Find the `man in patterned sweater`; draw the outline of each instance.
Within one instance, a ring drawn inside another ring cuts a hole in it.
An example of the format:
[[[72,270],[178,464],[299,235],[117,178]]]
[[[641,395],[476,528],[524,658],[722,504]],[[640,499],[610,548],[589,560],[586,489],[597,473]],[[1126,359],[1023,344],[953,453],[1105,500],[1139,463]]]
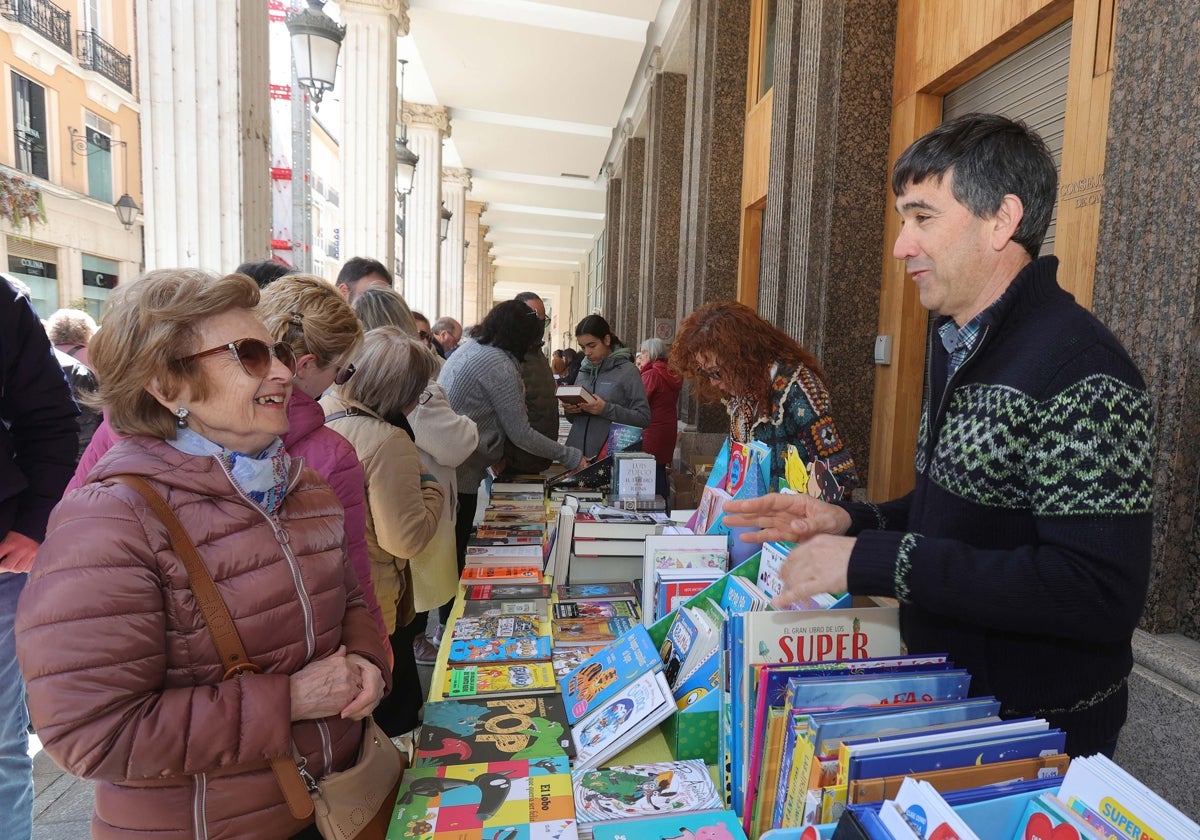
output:
[[[761,527],[750,539],[799,541],[785,568],[784,603],[824,590],[899,598],[903,637],[911,652],[944,651],[973,674],[972,695],[995,694],[1005,717],[1040,716],[1065,730],[1070,754],[1112,753],[1127,711],[1132,634],[1143,609],[1150,569],[1154,438],[1151,404],[1141,375],[1116,338],[1056,283],[1057,259],[1037,256],[1051,215],[1057,183],[1053,160],[1038,135],[1001,116],[972,114],[944,124],[914,143],[894,165],[893,188],[903,224],[893,254],[904,261],[925,307],[939,314],[927,353],[926,393],[917,445],[915,490],[885,504],[823,504],[805,496],[776,496],[727,504],[727,523]]]

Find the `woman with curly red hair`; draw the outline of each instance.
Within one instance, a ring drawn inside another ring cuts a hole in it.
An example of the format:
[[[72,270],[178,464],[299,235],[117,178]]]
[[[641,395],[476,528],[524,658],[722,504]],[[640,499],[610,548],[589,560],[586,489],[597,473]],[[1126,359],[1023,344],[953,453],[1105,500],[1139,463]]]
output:
[[[704,305],[683,320],[670,351],[670,366],[691,382],[695,394],[704,401],[725,403],[730,419],[730,437],[737,442],[761,441],[771,448],[771,482],[782,476],[787,445],[794,444],[806,463],[819,458],[827,463],[846,495],[859,484],[853,460],[834,423],[825,375],[815,357],[788,335],[740,302],[718,301]]]

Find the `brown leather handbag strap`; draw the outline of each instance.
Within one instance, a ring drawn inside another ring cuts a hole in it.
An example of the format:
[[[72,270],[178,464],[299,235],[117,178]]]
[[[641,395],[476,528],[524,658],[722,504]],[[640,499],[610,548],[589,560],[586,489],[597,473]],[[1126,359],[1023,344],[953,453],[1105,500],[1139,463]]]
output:
[[[188,574],[189,582],[225,670],[222,679],[227,680],[244,673],[261,673],[261,669],[251,662],[230,613],[197,549],[179,519],[152,485],[140,476],[119,474],[111,479],[132,489],[140,494],[167,529],[173,548],[183,563]],[[311,797],[294,760],[288,757],[271,759],[271,765],[292,815],[298,819],[306,819],[314,813]]]

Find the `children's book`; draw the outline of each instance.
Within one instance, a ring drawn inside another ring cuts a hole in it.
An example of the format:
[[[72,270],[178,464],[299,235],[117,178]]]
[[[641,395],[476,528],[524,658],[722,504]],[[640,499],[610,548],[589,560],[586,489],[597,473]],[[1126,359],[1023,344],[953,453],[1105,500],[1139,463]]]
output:
[[[661,670],[662,662],[645,628],[639,623],[613,643],[606,646],[562,680],[562,693],[569,722],[573,724],[597,709],[615,695],[621,688],[630,684],[643,674]]]
[[[606,644],[614,641],[634,625],[636,620],[628,616],[617,616],[609,618],[557,618],[552,620],[552,633],[555,645],[563,647],[581,645]]]
[[[581,825],[593,823],[719,810],[723,807],[706,765],[700,760],[685,760],[633,765],[623,765],[574,771],[572,775],[577,819]]]
[[[461,575],[462,582],[470,584],[489,582],[540,582],[543,575],[543,568],[540,561],[533,565],[526,564],[516,565],[467,565]]]
[[[552,662],[556,677],[561,679],[575,670],[587,660],[605,648],[606,645],[599,644],[595,645],[566,647],[552,647]]]
[[[613,600],[620,599],[636,601],[639,597],[638,589],[631,583],[623,582],[597,583],[562,585],[557,587],[558,602],[589,600]]]
[[[587,716],[572,725],[571,730],[576,752],[574,767],[580,769],[599,766],[674,713],[675,704],[665,679],[660,670],[646,673],[624,686]]]
[[[423,722],[418,735],[416,766],[425,766],[498,761],[509,759],[538,759],[562,756],[573,757],[574,751],[561,698],[553,693],[481,699],[452,699],[425,703]]]
[[[547,662],[530,662],[526,663],[491,663],[483,665],[448,665],[443,685],[443,696],[450,698],[481,695],[494,695],[556,690],[558,686],[551,664]]]
[[[474,663],[528,661],[546,661],[551,659],[551,641],[549,637],[543,636],[535,638],[490,638],[458,639],[452,640],[447,662],[454,663]]]
[[[1090,809],[1123,830],[1123,837],[1188,838],[1200,837],[1200,826],[1105,756],[1098,754],[1073,760],[1067,772],[1057,796],[1078,814]]]
[[[451,640],[471,641],[493,639],[536,639],[547,635],[544,616],[529,614],[510,615],[495,616],[462,617],[456,620],[451,627]]]
[[[674,814],[626,823],[621,822],[601,823],[594,826],[593,833],[595,840],[746,840],[746,835],[731,811],[716,811],[699,814]]]
[[[984,765],[976,765],[905,775],[897,775],[857,780],[849,785],[848,804],[880,801],[895,797],[903,780],[909,778],[927,781],[942,793],[1015,781],[1057,777],[1061,779],[1070,763],[1069,755],[1057,754]]]
[[[723,536],[658,534],[648,536],[644,539],[642,580],[651,584],[644,587],[642,606],[643,622],[648,626],[666,613],[656,615],[652,607],[654,594],[652,582],[656,579],[655,572],[665,569],[681,569],[704,568],[716,569],[723,573],[728,569],[729,556],[727,548],[727,541]]]
[[[405,770],[386,840],[451,837],[462,840],[573,840],[577,837],[571,783],[566,758],[546,758],[534,761],[518,760],[430,767],[412,767]]]
[[[540,560],[543,555],[543,547],[540,540],[535,543],[486,545],[471,544],[466,547],[465,562],[469,565],[487,564],[492,565],[511,565],[519,561],[529,561]]]
[[[498,617],[504,615],[535,615],[543,618],[547,616],[550,608],[550,601],[546,598],[532,598],[520,600],[464,600],[462,617],[466,618],[485,617]]]
[[[733,809],[741,816],[745,801],[751,736],[749,713],[751,665],[776,663],[824,662],[900,655],[902,649],[898,623],[898,607],[870,607],[830,610],[748,612],[731,615],[727,624],[730,665],[730,753]]]
[[[604,619],[616,617],[626,617],[636,620],[641,616],[635,602],[627,600],[597,600],[595,601],[579,601],[558,603],[553,605],[553,617],[557,619]]]
[[[544,599],[550,598],[552,594],[552,589],[551,585],[538,582],[530,583],[514,582],[510,583],[482,584],[466,585],[464,597],[466,601],[479,600],[489,601],[496,600]]]
[[[653,614],[656,621],[666,616],[706,588],[723,575],[721,569],[707,568],[693,569],[664,569],[656,570],[652,579],[653,598],[652,603]]]

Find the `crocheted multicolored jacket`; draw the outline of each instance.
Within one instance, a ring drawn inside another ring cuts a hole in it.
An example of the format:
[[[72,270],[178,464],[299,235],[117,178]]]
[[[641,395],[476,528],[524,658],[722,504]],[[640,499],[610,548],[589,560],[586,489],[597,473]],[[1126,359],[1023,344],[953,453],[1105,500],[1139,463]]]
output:
[[[972,695],[995,694],[1006,717],[1039,716],[1066,730],[1071,755],[1088,755],[1114,740],[1126,717],[1132,634],[1143,609],[1150,571],[1152,478],[1155,443],[1151,402],[1141,375],[1117,339],[1056,283],[1057,259],[1046,256],[1023,268],[1002,298],[986,311],[980,339],[948,383],[946,351],[932,339],[928,353],[927,394],[917,445],[915,489],[905,497],[882,505],[848,504],[857,541],[849,562],[849,589],[854,593],[892,596],[900,599],[902,635],[911,652],[946,652],[973,675]]]
[[[771,470],[771,485],[784,474],[784,461],[788,444],[795,445],[806,464],[817,458],[825,461],[847,497],[859,484],[853,459],[834,423],[829,393],[814,373],[803,365],[792,366],[780,364],[774,367],[771,386],[771,401],[768,415],[752,421],[749,438],[738,427],[738,406],[732,401],[727,403],[731,421],[731,437],[740,442],[747,442],[751,439],[767,444],[772,451]]]

